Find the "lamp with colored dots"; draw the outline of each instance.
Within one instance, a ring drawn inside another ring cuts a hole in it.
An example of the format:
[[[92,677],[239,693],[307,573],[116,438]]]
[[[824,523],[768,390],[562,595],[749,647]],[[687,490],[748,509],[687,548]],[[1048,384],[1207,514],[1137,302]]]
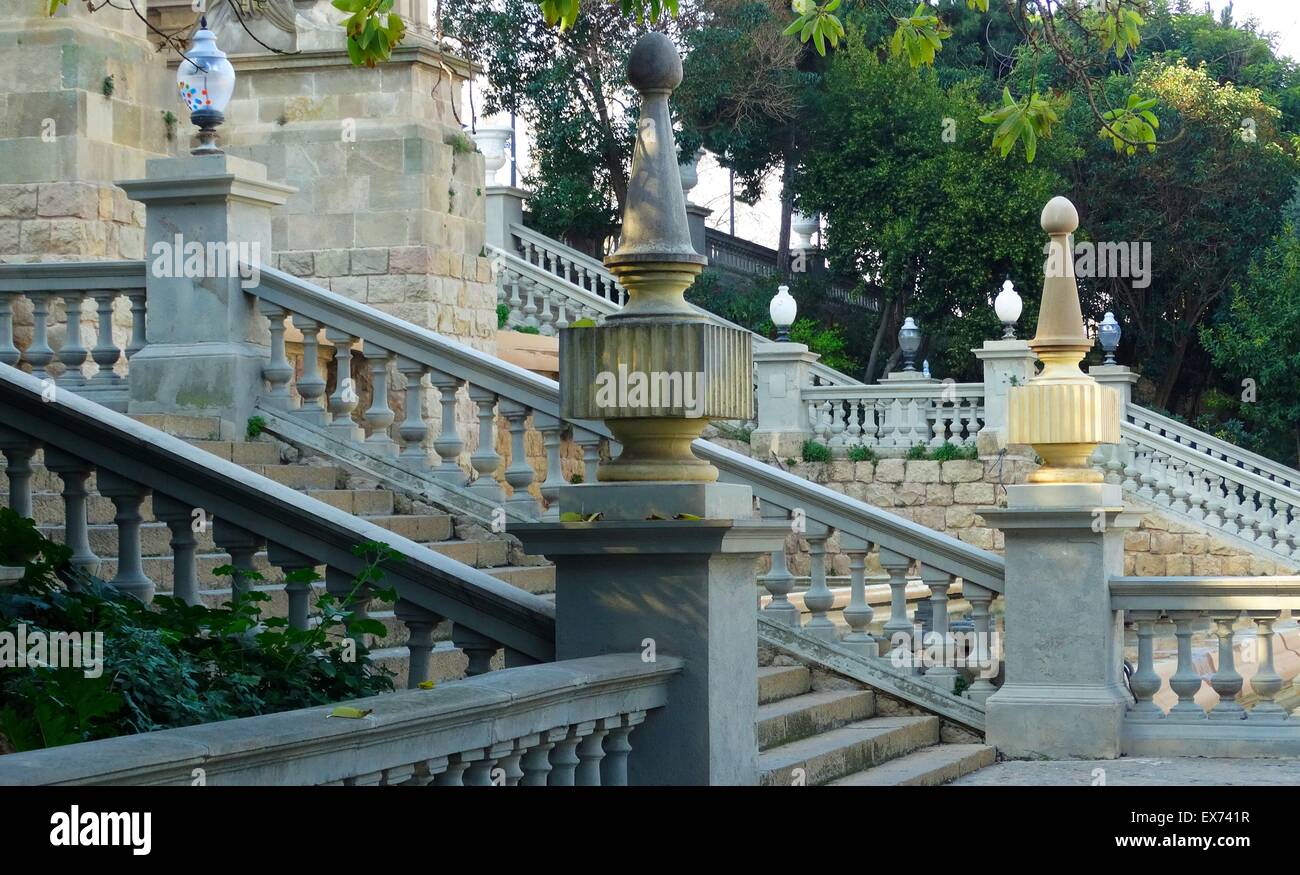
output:
[[[193,39],[191,48],[181,60],[177,73],[178,95],[190,112],[191,121],[199,128],[199,145],[192,150],[193,155],[221,154],[222,150],[216,145],[216,128],[224,122],[224,112],[233,94],[235,72],[226,55],[217,45],[215,35],[208,27],[204,16]]]

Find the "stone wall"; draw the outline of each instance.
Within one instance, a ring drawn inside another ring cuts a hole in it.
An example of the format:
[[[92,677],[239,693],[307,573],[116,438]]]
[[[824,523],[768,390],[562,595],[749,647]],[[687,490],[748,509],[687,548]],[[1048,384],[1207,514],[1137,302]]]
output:
[[[1004,549],[1003,533],[989,526],[978,512],[980,507],[1006,505],[1004,486],[1021,483],[1040,465],[1033,455],[1013,446],[1006,455],[953,461],[882,459],[875,462],[834,461],[823,463],[797,462],[787,467],[790,472],[981,548],[1000,552]],[[1273,575],[1294,573],[1297,567],[1260,550],[1254,550],[1219,534],[1209,534],[1205,529],[1127,494],[1124,499],[1131,509],[1144,514],[1139,528],[1125,535],[1125,575]],[[787,545],[787,558],[795,574],[808,574],[807,544],[791,536]],[[833,539],[828,544],[828,573],[847,574],[847,562]],[[748,447],[731,441],[717,441],[743,453]],[[874,562],[868,567],[879,572]]]

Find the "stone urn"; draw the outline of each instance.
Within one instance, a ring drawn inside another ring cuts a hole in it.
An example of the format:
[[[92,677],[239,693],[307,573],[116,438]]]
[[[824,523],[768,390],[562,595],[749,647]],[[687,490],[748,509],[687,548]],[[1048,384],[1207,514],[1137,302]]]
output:
[[[512,128],[507,124],[485,124],[477,128],[473,135],[474,140],[485,160],[486,182],[489,186],[496,184],[496,175],[507,163],[509,159],[506,146],[513,134]]]
[[[794,211],[791,222],[791,230],[795,238],[791,245],[792,250],[805,250],[811,248],[811,238],[819,229],[819,221],[816,215],[810,216]]]
[[[679,169],[683,193],[689,196],[689,192],[697,185],[699,180],[698,169],[698,163],[701,157],[705,154],[705,150],[701,148],[696,151],[687,162],[679,164]]]

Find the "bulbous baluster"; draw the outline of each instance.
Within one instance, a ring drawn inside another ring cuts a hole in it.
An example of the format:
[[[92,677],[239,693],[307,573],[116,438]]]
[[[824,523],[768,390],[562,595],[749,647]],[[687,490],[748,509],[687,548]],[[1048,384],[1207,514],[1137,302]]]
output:
[[[441,420],[439,433],[434,443],[434,447],[440,461],[435,473],[439,480],[459,486],[464,485],[468,479],[465,471],[460,467],[458,459],[464,448],[464,443],[456,427],[457,393],[463,381],[452,375],[441,371],[433,370],[430,374],[430,383],[438,389],[441,412]]]
[[[1130,708],[1130,713],[1136,716],[1152,719],[1163,718],[1163,713],[1154,700],[1154,696],[1159,692],[1162,682],[1154,666],[1154,649],[1155,625],[1162,612],[1156,611],[1128,611],[1126,617],[1137,625],[1138,663],[1136,669],[1129,682],[1130,687],[1137,701]]]
[[[1178,657],[1177,669],[1170,679],[1170,687],[1179,697],[1179,701],[1169,712],[1169,719],[1200,721],[1205,718],[1205,714],[1195,702],[1194,697],[1202,685],[1202,679],[1195,669],[1191,646],[1194,630],[1193,625],[1204,613],[1200,611],[1171,611],[1168,616],[1174,622]]]
[[[922,563],[921,570],[922,581],[930,588],[930,630],[924,641],[927,652],[937,649],[938,655],[937,664],[927,663],[925,673],[926,680],[947,691],[951,691],[958,675],[950,637],[948,609],[949,603],[948,591],[953,583],[953,576],[941,570]]]
[[[265,540],[262,536],[233,524],[223,519],[219,518],[213,521],[213,538],[215,545],[231,557],[230,565],[234,570],[231,576],[232,601],[238,600],[250,591],[257,574],[255,557],[265,544]]]
[[[581,762],[577,754],[577,749],[594,730],[594,721],[571,725],[563,738],[557,741],[550,758],[552,767],[548,780],[548,786],[574,786],[577,768]]]
[[[767,605],[762,608],[763,613],[775,620],[795,628],[800,627],[800,612],[789,600],[788,595],[795,587],[795,577],[789,572],[784,547],[771,553],[771,567],[768,573],[758,578],[771,596]]]
[[[433,638],[435,630],[444,618],[439,615],[405,599],[399,598],[394,608],[395,617],[404,624],[407,630],[408,668],[407,689],[416,689],[421,683],[431,680],[431,654],[434,642]]]
[[[73,390],[86,384],[82,370],[90,352],[81,340],[81,324],[82,306],[86,296],[82,293],[73,292],[64,296],[67,323],[64,342],[58,353],[58,359],[66,369],[60,381],[65,386]]]
[[[142,556],[140,527],[143,521],[141,506],[150,493],[148,488],[100,467],[97,476],[97,488],[100,494],[110,498],[116,509],[114,521],[117,528],[118,542],[117,572],[109,585],[146,603],[152,600],[155,590],[154,582],[144,574]]]
[[[359,443],[364,440],[364,432],[353,419],[353,414],[359,402],[359,396],[352,372],[352,350],[356,339],[348,332],[327,328],[325,335],[327,340],[334,348],[335,378],[335,389],[328,398],[330,416],[329,431],[343,440],[353,443]]]
[[[403,446],[399,459],[410,471],[425,472],[431,468],[429,457],[424,445],[428,435],[428,427],[424,417],[425,392],[424,377],[429,371],[429,367],[399,356],[396,366],[405,378],[405,417],[398,430]]]
[[[889,583],[891,590],[891,616],[882,629],[890,639],[889,646],[891,651],[899,647],[911,650],[913,627],[907,616],[907,603],[906,598],[907,576],[912,564],[911,559],[881,546],[879,553],[880,563],[889,575]]]
[[[630,742],[630,733],[645,720],[645,711],[635,711],[620,716],[615,723],[615,718],[610,718],[609,734],[604,742],[605,757],[601,764],[601,786],[627,786],[627,762],[632,749]]]
[[[33,326],[32,339],[24,354],[24,358],[31,367],[31,374],[40,379],[47,379],[47,367],[54,358],[54,353],[48,343],[48,315],[51,296],[47,293],[35,292],[28,292],[27,296],[32,304],[32,312]]]
[[[285,339],[285,321],[288,314],[280,306],[259,300],[257,309],[268,319],[271,342],[269,362],[263,366],[262,373],[270,388],[262,397],[261,401],[269,407],[282,410],[289,410],[293,408],[293,399],[289,389],[289,383],[294,374],[294,369],[286,354]]]
[[[1283,680],[1276,671],[1274,660],[1274,624],[1280,615],[1280,610],[1250,610],[1247,615],[1256,623],[1259,668],[1251,679],[1251,689],[1259,699],[1249,713],[1248,720],[1252,721],[1275,722],[1287,719],[1289,713],[1274,699],[1283,689]]]
[[[494,503],[501,501],[502,491],[494,473],[500,468],[502,458],[495,448],[495,408],[497,397],[495,393],[472,384],[469,388],[469,396],[478,408],[479,429],[478,434],[478,445],[469,459],[478,476],[469,487],[485,499]]]
[[[144,290],[132,290],[127,292],[132,319],[131,334],[125,353],[129,362],[138,352],[144,349],[147,343],[146,326],[146,296]]]
[[[0,363],[11,366],[16,366],[22,355],[14,343],[12,300],[14,296],[7,292],[0,292]]]
[[[200,605],[196,556],[199,534],[205,532],[207,524],[205,515],[196,515],[193,508],[187,504],[160,493],[154,493],[152,507],[154,517],[168,525],[171,534],[170,545],[173,556],[173,597],[189,605]]]
[[[1246,714],[1237,699],[1243,687],[1243,679],[1235,667],[1235,653],[1233,641],[1235,635],[1234,624],[1240,616],[1240,611],[1216,611],[1211,614],[1215,627],[1215,633],[1218,639],[1218,663],[1217,670],[1210,680],[1210,684],[1219,697],[1219,701],[1207,716],[1212,720],[1241,720]]]
[[[804,604],[810,615],[803,629],[809,634],[827,641],[836,642],[838,637],[834,624],[828,616],[828,611],[834,606],[834,596],[827,584],[826,576],[825,545],[830,533],[826,529],[816,533],[810,529],[804,536],[807,542],[810,559],[810,587],[804,594]]]
[[[1222,528],[1224,523],[1223,513],[1225,505],[1223,494],[1223,477],[1212,473],[1207,475],[1207,494],[1205,502],[1206,514],[1203,520],[1207,526],[1215,528]]]
[[[851,630],[842,639],[842,644],[864,656],[878,656],[878,644],[867,631],[875,613],[865,598],[865,560],[871,545],[864,541],[854,542],[841,533],[841,549],[849,555],[850,591],[850,604],[843,610],[843,615]]]
[[[93,574],[98,572],[100,561],[91,549],[87,521],[87,481],[95,469],[91,463],[51,447],[47,447],[44,452],[44,466],[58,474],[63,482],[62,496],[64,500],[65,520],[65,544],[73,551],[70,561],[73,566]]]
[[[32,458],[39,445],[27,436],[0,426],[0,448],[6,460],[6,472],[9,488],[8,506],[20,517],[33,518],[31,482],[33,474]]]
[[[309,557],[273,541],[267,544],[268,561],[282,570],[285,576],[285,590],[288,604],[287,613],[290,628],[305,631],[309,626],[309,605],[312,588],[311,581],[319,577],[314,570],[317,563]]]
[[[110,387],[119,385],[122,379],[114,370],[115,365],[121,356],[121,352],[115,344],[112,331],[113,325],[114,302],[119,294],[115,291],[97,291],[92,294],[96,304],[98,323],[97,339],[91,357],[99,369],[90,384],[97,387]]]
[[[301,404],[294,414],[314,425],[321,426],[326,425],[326,413],[323,403],[326,382],[320,373],[319,360],[319,339],[320,323],[294,313],[292,319],[293,325],[302,333],[303,359],[302,375],[298,378],[296,386]]]
[[[507,421],[511,438],[511,460],[504,472],[505,481],[513,490],[506,504],[528,516],[536,516],[539,511],[536,501],[528,490],[535,478],[535,473],[526,456],[526,441],[527,419],[531,410],[525,405],[503,400],[499,406],[501,414]]]
[[[534,427],[541,433],[546,451],[547,462],[546,478],[540,485],[540,490],[546,505],[542,519],[559,520],[559,489],[566,484],[563,476],[561,452],[563,433],[563,423],[556,417],[534,411],[532,415]]]
[[[997,675],[999,654],[993,639],[993,629],[989,609],[994,596],[993,592],[968,581],[963,581],[963,595],[971,605],[971,619],[973,627],[974,645],[966,656],[966,664],[974,674],[971,686],[964,692],[965,697],[982,704],[997,690],[990,679]]]
[[[386,455],[395,455],[397,451],[396,444],[388,432],[395,419],[395,415],[388,401],[388,367],[394,356],[390,351],[378,347],[367,341],[363,350],[363,354],[367,361],[371,375],[371,404],[364,413],[364,417],[368,434],[365,443],[367,448]]]

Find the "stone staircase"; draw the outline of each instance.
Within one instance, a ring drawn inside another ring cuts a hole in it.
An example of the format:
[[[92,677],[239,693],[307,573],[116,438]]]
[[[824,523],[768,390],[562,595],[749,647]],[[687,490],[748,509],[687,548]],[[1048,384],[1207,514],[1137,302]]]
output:
[[[874,692],[831,675],[811,671],[806,665],[771,665],[759,667],[757,734],[760,752],[760,780],[763,786],[815,785],[872,786],[932,786],[946,783],[995,762],[994,748],[965,739],[966,733],[954,728],[943,729],[940,718],[899,706]],[[945,735],[955,740],[945,744]]]

